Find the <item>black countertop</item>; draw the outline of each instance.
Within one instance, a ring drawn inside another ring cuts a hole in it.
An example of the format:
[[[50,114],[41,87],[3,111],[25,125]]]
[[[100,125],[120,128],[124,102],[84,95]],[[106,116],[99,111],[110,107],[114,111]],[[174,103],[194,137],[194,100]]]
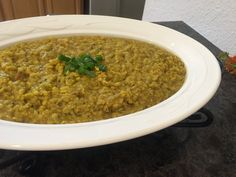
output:
[[[209,127],[197,128],[183,128],[171,127],[166,129],[143,137],[128,141],[104,146],[90,148],[65,151],[43,152],[23,152],[0,150],[0,177],[20,177],[24,176],[41,177],[236,177],[236,81],[236,77],[229,74],[223,70],[221,85],[216,94],[205,107],[213,113],[214,117],[214,121]],[[221,51],[215,46],[183,22],[180,21],[176,22],[164,22],[158,23],[177,30],[194,38],[210,49],[216,57]],[[1,169],[1,164],[12,157],[13,159]]]

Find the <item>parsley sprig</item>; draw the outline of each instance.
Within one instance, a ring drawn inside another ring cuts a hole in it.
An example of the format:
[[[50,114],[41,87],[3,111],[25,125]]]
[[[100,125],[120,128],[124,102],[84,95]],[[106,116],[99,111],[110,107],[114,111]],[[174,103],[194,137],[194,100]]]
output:
[[[96,77],[95,68],[96,66],[100,71],[104,72],[107,71],[107,67],[106,66],[102,64],[103,58],[101,55],[98,55],[93,58],[90,54],[84,54],[77,57],[71,57],[61,54],[56,58],[65,64],[64,67],[64,74],[68,74],[70,72],[76,72],[82,75],[86,75],[90,77]]]

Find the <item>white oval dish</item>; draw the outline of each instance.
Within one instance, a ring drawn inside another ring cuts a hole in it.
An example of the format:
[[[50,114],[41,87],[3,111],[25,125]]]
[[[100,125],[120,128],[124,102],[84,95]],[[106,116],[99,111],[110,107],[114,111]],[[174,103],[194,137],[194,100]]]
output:
[[[113,143],[122,141],[138,137],[163,129],[176,123],[182,120],[195,112],[207,103],[212,97],[216,91],[220,83],[221,77],[221,72],[217,60],[209,50],[199,43],[191,38],[183,34],[169,28],[147,22],[115,17],[84,15],[62,15],[58,16],[49,16],[29,18],[3,22],[0,23],[0,48],[22,40],[28,40],[41,37],[55,35],[73,35],[94,34],[109,35],[132,38],[150,42],[161,46],[171,51],[180,57],[185,64],[187,69],[187,78],[182,88],[174,95],[168,99],[152,107],[139,112],[116,118],[86,123],[58,125],[43,125],[19,123],[0,120],[0,149],[25,150],[58,150],[89,147]]]

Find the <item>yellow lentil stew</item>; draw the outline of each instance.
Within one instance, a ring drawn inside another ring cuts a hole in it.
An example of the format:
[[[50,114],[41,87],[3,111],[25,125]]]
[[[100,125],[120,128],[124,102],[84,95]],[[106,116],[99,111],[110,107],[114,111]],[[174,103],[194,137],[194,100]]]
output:
[[[104,36],[69,36],[65,37],[52,37],[30,41],[20,42],[0,50],[0,119],[18,122],[42,124],[57,124],[76,123],[94,121],[111,118],[137,112],[157,104],[170,97],[180,89],[185,81],[186,71],[184,64],[178,57],[167,51],[155,45],[136,40]],[[75,72],[63,73],[64,63],[58,60],[58,55],[63,54],[67,56],[77,56],[88,52],[92,56],[101,55],[104,59],[103,63],[107,67],[107,71],[103,72],[96,70],[96,77],[88,77]]]

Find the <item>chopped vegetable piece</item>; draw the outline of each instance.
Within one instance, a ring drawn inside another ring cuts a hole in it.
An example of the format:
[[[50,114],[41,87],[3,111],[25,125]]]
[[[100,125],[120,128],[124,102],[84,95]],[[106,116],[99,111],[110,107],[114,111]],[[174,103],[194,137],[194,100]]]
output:
[[[94,60],[90,57],[86,57],[82,60],[86,63],[89,62],[94,62]]]
[[[225,69],[230,73],[236,75],[236,56],[229,56],[229,53],[225,52],[222,52],[219,56],[219,58],[223,61]]]
[[[83,67],[79,67],[77,71],[79,74],[84,74],[86,69]]]
[[[101,71],[105,72],[107,69],[107,67],[101,64],[98,66],[98,67],[100,71]]]
[[[85,70],[85,74],[89,76],[90,77],[95,77],[96,75],[94,71]]]
[[[59,55],[58,58],[60,61],[66,62],[70,61],[70,58],[65,56],[66,55]]]
[[[92,62],[88,62],[86,63],[85,64],[85,68],[92,70],[95,66],[96,65]]]
[[[95,57],[95,61],[99,63],[99,61],[100,63],[103,59],[101,55],[98,55]]]
[[[223,61],[224,61],[229,58],[229,53],[227,52],[222,52],[219,54],[219,58]]]

